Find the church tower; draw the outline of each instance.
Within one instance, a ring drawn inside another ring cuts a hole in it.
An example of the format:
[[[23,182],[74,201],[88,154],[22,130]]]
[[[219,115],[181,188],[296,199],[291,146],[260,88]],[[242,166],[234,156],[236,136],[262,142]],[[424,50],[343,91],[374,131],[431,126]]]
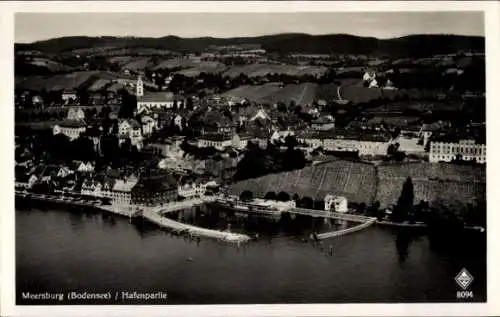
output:
[[[140,74],[137,80],[136,89],[136,96],[138,97],[142,97],[144,95],[144,91],[143,82],[141,77]]]

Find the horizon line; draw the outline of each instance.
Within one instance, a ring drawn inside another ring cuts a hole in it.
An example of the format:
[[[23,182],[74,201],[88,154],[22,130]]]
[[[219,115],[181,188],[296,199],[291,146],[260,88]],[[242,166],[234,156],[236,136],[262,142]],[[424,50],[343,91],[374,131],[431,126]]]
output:
[[[206,38],[227,40],[234,39],[248,38],[249,39],[263,37],[267,37],[285,35],[294,35],[317,36],[330,36],[335,35],[342,36],[349,36],[368,39],[389,40],[399,39],[412,36],[450,36],[473,37],[485,38],[485,35],[472,35],[452,33],[411,33],[404,35],[392,37],[385,37],[364,36],[346,33],[327,33],[317,34],[294,32],[284,33],[271,33],[259,35],[246,35],[226,37],[208,36],[190,37],[186,37],[172,34],[155,37],[153,36],[127,35],[69,35],[42,39],[31,42],[18,42],[14,41],[14,44],[26,44],[26,45],[53,40],[76,37],[99,38],[104,38],[108,37],[111,38],[124,39],[128,38],[137,39],[161,39],[169,37],[174,37],[182,39],[202,39]]]

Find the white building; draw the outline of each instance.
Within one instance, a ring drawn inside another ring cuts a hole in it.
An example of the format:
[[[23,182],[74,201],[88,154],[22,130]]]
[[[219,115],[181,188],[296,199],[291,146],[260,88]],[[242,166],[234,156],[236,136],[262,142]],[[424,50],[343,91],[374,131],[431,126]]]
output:
[[[330,115],[326,115],[328,116],[322,116],[317,119],[316,119],[311,122],[311,128],[315,130],[321,131],[325,131],[330,130],[335,128],[335,119]]]
[[[275,130],[272,134],[270,138],[272,142],[282,141],[283,142],[287,136],[293,136],[295,135],[294,131],[290,130]]]
[[[113,186],[111,200],[112,198],[113,203],[118,204],[129,205],[131,204],[132,194],[131,196],[132,189],[138,182],[137,177],[131,176],[128,178],[116,180]]]
[[[383,156],[387,154],[387,150],[390,143],[390,138],[388,135],[371,133],[367,134],[353,133],[347,133],[331,131],[315,131],[300,134],[297,136],[297,140],[306,144],[310,148],[316,148],[321,147],[325,150],[330,151],[348,151],[357,152],[363,156]]]
[[[124,138],[130,138],[132,145],[137,147],[138,151],[142,148],[143,144],[143,138],[141,129],[141,125],[137,121],[132,119],[133,120],[123,120],[119,122],[118,131],[118,136],[122,143]]]
[[[61,97],[64,104],[69,104],[73,103],[77,100],[77,96],[76,91],[72,90],[65,90],[64,92],[63,90]]]
[[[102,186],[99,182],[91,180],[88,180],[83,182],[81,189],[81,194],[84,195],[92,196],[97,197],[102,197],[101,190]]]
[[[70,120],[81,120],[85,119],[85,115],[84,111],[80,108],[71,108],[68,110],[67,119]]]
[[[184,100],[178,96],[175,95],[171,92],[144,92],[144,84],[140,76],[137,81],[136,87],[137,105],[137,113],[155,108],[160,108],[169,109],[173,108],[176,103],[179,108],[182,102],[184,105]]]
[[[183,126],[182,127],[183,117],[180,115],[176,115],[174,119],[174,125],[178,127],[182,132]]]
[[[54,125],[53,130],[53,135],[62,134],[66,135],[70,140],[72,140],[77,139],[80,135],[86,131],[86,124],[82,121],[73,121],[67,120],[59,124]]]
[[[431,141],[429,151],[429,162],[435,163],[443,161],[448,162],[461,158],[463,160],[468,161],[477,160],[475,161],[482,164],[486,162],[486,144],[479,144],[474,140],[466,139],[462,139],[458,143],[450,142],[439,142]]]
[[[213,147],[218,150],[222,150],[228,147],[232,147],[240,149],[246,147],[248,140],[241,141],[240,137],[236,134],[232,135],[232,136],[224,134],[208,134],[203,136],[198,139],[198,147]]]
[[[345,197],[329,195],[326,195],[324,200],[325,202],[325,210],[328,211],[334,210],[336,212],[344,213],[348,211],[348,207],[347,200]]]
[[[144,136],[148,136],[152,134],[156,128],[157,130],[158,128],[158,121],[156,120],[152,117],[148,115],[146,115],[141,118],[142,128],[142,133]]]
[[[178,186],[178,195],[187,198],[199,197],[205,194],[207,184],[198,184],[195,183],[191,184],[185,184],[181,186]]]
[[[389,144],[388,140],[379,140],[351,139],[334,138],[330,139],[325,139],[323,143],[323,149],[331,151],[358,151],[359,155],[374,156],[383,156],[387,154]]]
[[[78,167],[77,170],[78,172],[89,173],[94,171],[94,167],[91,162],[86,162],[88,163],[81,162]]]

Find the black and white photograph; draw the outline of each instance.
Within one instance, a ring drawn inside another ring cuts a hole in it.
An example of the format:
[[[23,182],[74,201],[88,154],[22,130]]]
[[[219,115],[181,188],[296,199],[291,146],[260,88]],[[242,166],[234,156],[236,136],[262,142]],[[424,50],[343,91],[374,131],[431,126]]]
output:
[[[149,12],[13,12],[13,65],[12,102],[13,122],[10,140],[14,155],[6,148],[3,156],[14,156],[14,175],[13,212],[14,306],[135,305],[374,304],[485,304],[495,299],[487,281],[494,267],[488,264],[490,220],[486,201],[487,157],[486,130],[487,80],[486,19],[484,10],[370,11],[220,12],[215,11]]]

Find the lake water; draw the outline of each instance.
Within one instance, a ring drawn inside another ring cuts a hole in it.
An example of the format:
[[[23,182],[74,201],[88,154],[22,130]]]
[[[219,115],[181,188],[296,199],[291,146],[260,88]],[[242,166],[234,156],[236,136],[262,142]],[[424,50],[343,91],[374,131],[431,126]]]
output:
[[[251,233],[260,232],[259,239],[238,247],[206,239],[198,242],[175,236],[150,224],[98,212],[69,211],[66,207],[44,209],[16,210],[16,291],[18,304],[136,304],[230,304],[275,303],[353,303],[384,302],[456,302],[456,292],[460,289],[453,279],[464,266],[475,278],[469,289],[473,291],[473,301],[486,301],[486,235],[472,234],[457,240],[452,244],[438,244],[430,241],[426,235],[413,231],[373,226],[361,232],[323,241],[321,245],[303,241],[314,225],[323,230],[345,224],[312,224],[311,219],[302,219],[300,224],[261,222],[259,227],[252,227],[252,221],[232,219],[232,229]],[[22,299],[21,293],[28,292],[118,292],[122,291],[155,292],[160,291],[168,294],[168,300],[136,301],[47,301]],[[210,220],[203,220],[195,213],[190,222],[199,223],[205,221],[215,227],[226,227],[228,222],[217,222],[213,213],[209,213]],[[330,244],[334,251],[329,255]]]

